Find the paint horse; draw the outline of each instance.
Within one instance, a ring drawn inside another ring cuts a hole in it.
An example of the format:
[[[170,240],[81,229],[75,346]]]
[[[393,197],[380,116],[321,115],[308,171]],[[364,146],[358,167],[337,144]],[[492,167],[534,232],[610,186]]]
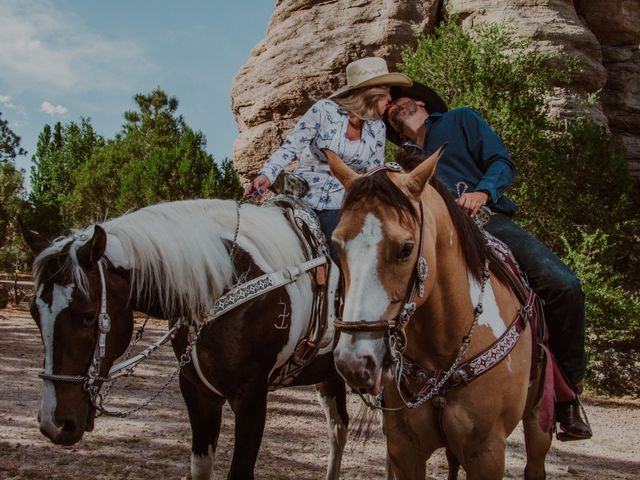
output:
[[[215,304],[216,300],[235,283],[271,272],[290,272],[306,261],[300,241],[280,209],[218,200],[199,200],[158,204],[127,214],[52,243],[23,228],[25,239],[35,253],[34,272],[36,294],[30,310],[41,331],[44,345],[44,364],[42,401],[39,416],[40,431],[56,444],[71,445],[81,440],[84,432],[93,430],[96,407],[87,392],[87,381],[98,389],[114,361],[122,355],[131,340],[134,310],[164,319],[186,318],[197,323]],[[314,300],[310,275],[304,273],[294,282],[252,299],[202,327],[192,361],[179,371],[179,385],[187,407],[192,431],[191,478],[209,479],[220,429],[222,405],[228,401],[235,415],[235,445],[228,479],[252,479],[263,432],[271,376],[289,360],[308,328]],[[333,360],[333,324],[327,327],[317,356],[297,374],[291,385],[320,384],[321,401],[327,415],[331,444],[327,479],[338,479],[348,420],[344,383],[335,370]],[[185,323],[171,340],[176,355],[181,360],[194,333]],[[100,348],[102,360],[92,377],[88,373]],[[105,335],[104,318],[110,318]],[[196,363],[203,377],[193,368]]]
[[[503,477],[506,439],[522,418],[527,452],[526,479],[545,478],[544,461],[551,442],[551,423],[547,417],[542,428],[539,421],[544,375],[530,376],[539,369],[537,358],[532,359],[531,329],[520,319],[521,305],[492,259],[488,259],[482,234],[439,182],[432,178],[443,147],[408,174],[393,166],[359,177],[335,155],[327,151],[331,170],[348,190],[340,220],[333,234],[333,242],[339,252],[345,287],[343,318],[335,324],[340,334],[334,354],[337,369],[354,391],[377,395],[382,407],[391,469],[398,480],[425,479],[426,461],[436,449],[446,447],[450,478],[456,478],[460,463],[466,471],[468,479],[499,479]],[[504,359],[488,368],[491,361],[479,355],[500,338],[504,347],[506,339],[512,349]],[[457,369],[472,357],[489,370],[474,379]],[[521,328],[519,340],[513,341],[514,328]]]

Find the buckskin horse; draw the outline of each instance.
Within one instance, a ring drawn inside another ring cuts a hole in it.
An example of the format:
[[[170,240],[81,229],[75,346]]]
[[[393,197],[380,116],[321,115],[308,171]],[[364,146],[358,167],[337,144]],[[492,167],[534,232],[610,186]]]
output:
[[[339,338],[334,353],[336,367],[353,391],[375,395],[383,413],[389,460],[397,480],[424,480],[427,460],[436,449],[446,447],[450,479],[456,478],[460,464],[466,470],[468,479],[498,479],[503,477],[506,439],[522,419],[527,453],[526,479],[545,478],[544,461],[551,442],[551,423],[548,409],[540,409],[543,402],[544,365],[532,351],[532,329],[527,320],[539,303],[522,304],[508,285],[508,276],[487,248],[481,232],[433,175],[443,147],[407,174],[397,165],[386,165],[359,177],[332,152],[326,151],[331,170],[348,191],[333,239],[340,257],[345,291],[343,318],[335,322]]]
[[[308,264],[300,239],[278,207],[265,207],[220,200],[197,200],[157,204],[51,242],[23,227],[25,239],[36,255],[34,263],[35,292],[30,310],[42,333],[44,361],[42,400],[39,416],[40,431],[56,444],[73,445],[94,427],[96,408],[100,409],[100,389],[116,359],[124,353],[132,336],[134,309],[165,320],[187,319],[176,331],[171,343],[182,366],[178,380],[188,411],[192,432],[191,476],[195,479],[209,479],[220,429],[222,405],[228,401],[235,415],[235,443],[228,479],[252,479],[265,424],[267,394],[277,376],[278,386],[319,384],[320,399],[327,416],[331,446],[327,479],[338,479],[348,420],[346,409],[344,381],[336,374],[333,361],[333,322],[316,339],[314,356],[298,352],[301,342],[307,344],[314,302],[312,273],[319,274],[314,267],[309,274],[299,266]],[[278,287],[261,294],[259,284],[270,283],[283,276]],[[201,321],[214,307],[224,314],[209,322]],[[228,293],[250,299],[234,308]],[[288,360],[297,355],[302,358],[294,369]],[[249,287],[227,291],[239,283]]]

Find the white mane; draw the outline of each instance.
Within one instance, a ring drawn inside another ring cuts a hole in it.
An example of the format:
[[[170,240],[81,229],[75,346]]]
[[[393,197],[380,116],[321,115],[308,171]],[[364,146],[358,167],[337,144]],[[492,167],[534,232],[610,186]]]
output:
[[[181,311],[195,318],[211,308],[219,296],[232,285],[234,272],[230,257],[223,240],[233,240],[237,222],[237,205],[235,201],[215,200],[192,200],[157,204],[108,221],[101,225],[108,234],[106,255],[114,265],[130,268],[136,291],[131,293],[139,297],[153,285],[151,294],[159,299],[165,311],[169,313]],[[240,208],[239,244],[250,248],[253,259],[263,269],[270,273],[305,261],[298,239],[279,209],[243,204]],[[87,279],[78,262],[76,252],[93,234],[93,226],[82,232],[88,236],[80,239],[78,235],[59,240],[40,254],[34,263],[35,280],[48,258],[61,255],[70,242],[67,260],[77,286],[87,293]],[[296,284],[301,291],[309,288],[309,280],[305,276]]]

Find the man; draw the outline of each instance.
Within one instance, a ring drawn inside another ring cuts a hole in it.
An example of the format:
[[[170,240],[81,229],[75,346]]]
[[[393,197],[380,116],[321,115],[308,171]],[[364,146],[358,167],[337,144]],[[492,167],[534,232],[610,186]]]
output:
[[[395,143],[420,149],[426,158],[447,141],[447,146],[438,163],[436,175],[458,199],[458,204],[473,216],[485,205],[491,209],[493,214],[485,229],[509,246],[521,267],[527,275],[532,288],[544,301],[551,349],[576,393],[581,393],[587,360],[584,347],[585,337],[585,318],[584,295],[577,277],[554,253],[511,220],[517,205],[503,194],[515,178],[515,166],[503,142],[480,115],[470,108],[459,108],[448,111],[443,101],[428,87],[415,82],[413,87],[391,88],[392,101],[387,110],[387,138]],[[582,418],[579,397],[575,401],[556,404],[556,415],[565,439],[588,439],[592,434],[588,422]]]

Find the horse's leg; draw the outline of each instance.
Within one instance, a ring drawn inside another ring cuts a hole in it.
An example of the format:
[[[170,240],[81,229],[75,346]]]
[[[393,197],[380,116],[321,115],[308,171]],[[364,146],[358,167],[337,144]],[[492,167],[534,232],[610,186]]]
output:
[[[415,448],[397,448],[397,445],[391,445],[388,441],[388,465],[391,465],[386,475],[399,480],[421,480],[425,478],[426,474],[426,462],[433,452],[429,452],[426,458],[424,453]]]
[[[391,460],[388,452],[387,450],[386,457],[386,480],[396,480],[396,478],[393,472],[393,470]]]
[[[400,416],[391,423],[391,416],[384,414],[383,428],[387,441],[387,463],[390,468],[387,473],[387,476],[399,480],[423,480],[426,475],[426,462],[430,457],[434,450],[425,451],[420,447],[421,443],[420,438],[412,432],[406,430],[406,428],[403,424],[405,420]]]
[[[179,377],[180,388],[187,407],[192,433],[191,478],[195,480],[209,480],[212,474],[213,460],[220,430],[222,409],[225,399],[203,391],[195,385],[181,373]]]
[[[456,456],[448,449],[446,449],[446,455],[448,466],[448,480],[458,480],[458,475],[460,464]]]
[[[546,478],[545,465],[545,459],[551,445],[552,440],[552,436],[551,432],[546,433],[540,428],[538,412],[538,405],[528,415],[523,418],[524,435],[527,460],[525,468],[525,480],[542,480]]]
[[[385,480],[397,480],[393,472],[392,464],[388,448],[387,448],[385,456],[385,466],[386,470],[385,475]],[[385,444],[388,444],[386,436],[385,416],[382,414],[382,430]]]
[[[506,440],[504,434],[494,433],[484,439],[476,438],[468,438],[468,442],[467,446],[463,448],[463,456],[464,460],[461,461],[467,473],[467,480],[497,480],[502,479],[504,475]]]
[[[231,407],[235,415],[235,430],[234,451],[230,470],[228,476],[228,480],[254,480],[254,469],[265,426],[267,397],[268,390],[266,378],[260,379],[248,379],[235,393],[234,398],[229,401]]]
[[[337,376],[316,385],[318,400],[325,412],[327,423],[327,427],[330,440],[330,452],[326,478],[328,480],[338,480],[339,478],[342,457],[347,438],[349,418],[346,406],[346,391],[344,382],[341,377]]]

